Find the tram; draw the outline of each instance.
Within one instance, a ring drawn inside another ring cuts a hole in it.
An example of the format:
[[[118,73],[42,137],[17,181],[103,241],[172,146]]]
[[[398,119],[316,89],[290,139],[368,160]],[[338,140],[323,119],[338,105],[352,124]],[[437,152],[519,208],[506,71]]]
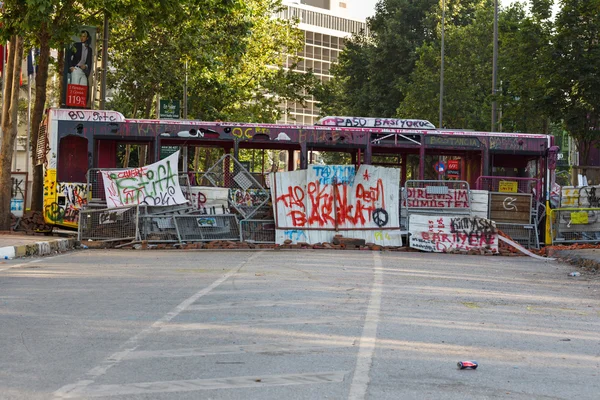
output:
[[[509,177],[535,183],[522,190],[533,190],[539,202],[543,202],[548,198],[558,151],[552,136],[540,134],[483,132],[464,130],[438,129],[428,121],[412,119],[341,117],[325,117],[313,126],[155,119],[128,119],[118,112],[108,111],[52,108],[48,110],[41,125],[36,157],[38,165],[43,164],[44,174],[44,216],[48,224],[71,228],[77,228],[81,208],[86,206],[91,188],[87,175],[90,169],[110,169],[148,165],[180,150],[179,171],[192,173],[192,160],[198,149],[217,149],[223,154],[232,154],[236,157],[244,150],[277,150],[284,160],[287,170],[306,169],[309,164],[317,162],[313,155],[325,152],[345,153],[350,163],[357,166],[364,164],[394,167],[401,169],[401,185],[408,179],[431,180],[460,180],[468,182],[471,188],[492,189],[484,186],[498,184],[494,177]],[[124,150],[133,146],[137,149],[135,160],[124,161],[130,154]]]

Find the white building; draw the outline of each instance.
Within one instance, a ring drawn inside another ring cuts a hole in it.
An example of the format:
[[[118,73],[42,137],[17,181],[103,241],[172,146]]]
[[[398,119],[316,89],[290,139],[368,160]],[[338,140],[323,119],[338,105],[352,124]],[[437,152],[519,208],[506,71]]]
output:
[[[330,71],[331,67],[337,60],[340,53],[344,48],[346,40],[356,33],[363,31],[368,34],[368,28],[365,21],[348,18],[351,2],[357,2],[361,0],[304,0],[284,1],[285,9],[276,16],[285,19],[297,18],[299,22],[299,28],[304,32],[305,42],[304,50],[299,54],[301,61],[295,71],[303,74],[311,68],[314,74],[324,82],[329,81],[332,77]],[[311,125],[318,119],[320,111],[311,95],[304,106],[300,103],[284,103],[281,107],[289,108],[290,113],[283,116],[279,123],[287,123]],[[291,57],[288,57],[288,66],[292,65]]]

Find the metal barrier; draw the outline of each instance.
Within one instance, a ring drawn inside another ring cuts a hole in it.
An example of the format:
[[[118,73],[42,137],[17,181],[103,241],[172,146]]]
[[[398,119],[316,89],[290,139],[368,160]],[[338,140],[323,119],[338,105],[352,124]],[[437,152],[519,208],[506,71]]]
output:
[[[536,201],[539,201],[542,195],[542,183],[541,179],[531,178],[507,177],[497,176],[480,176],[476,181],[476,190],[487,190],[491,192],[507,192],[533,194]]]
[[[239,241],[240,237],[240,231],[239,224],[235,215],[231,214],[227,215],[177,215],[173,216],[173,220],[175,228],[179,237],[179,242],[187,242],[210,241],[220,240]]]
[[[600,242],[600,208],[559,208],[549,210],[549,216],[551,220],[551,232],[552,244],[571,243]]]
[[[98,209],[92,208],[87,208],[80,211],[80,217],[78,229],[78,241],[93,240],[101,240],[124,239],[139,240],[140,236],[139,225],[139,220],[140,212],[145,215],[145,206],[139,206],[124,207],[107,209],[107,208]]]
[[[243,165],[230,154],[227,154],[222,157],[210,168],[201,176],[194,176],[194,182],[210,182],[210,186],[229,188],[229,204],[238,211],[244,219],[248,219],[255,215],[262,207],[267,206],[270,201],[270,191],[262,186],[251,173],[246,170]]]
[[[489,192],[489,219],[495,221],[498,228],[517,242],[527,248],[532,248],[539,249],[539,235],[537,219],[537,204],[533,206],[533,194],[497,192]]]
[[[242,220],[240,223],[240,240],[255,243],[275,243],[275,220]]]
[[[540,246],[539,241],[539,237],[536,225],[532,224],[516,224],[508,223],[496,222],[496,227],[501,231],[507,235],[513,240],[518,243],[522,245],[523,247],[531,249],[532,248],[539,249]]]

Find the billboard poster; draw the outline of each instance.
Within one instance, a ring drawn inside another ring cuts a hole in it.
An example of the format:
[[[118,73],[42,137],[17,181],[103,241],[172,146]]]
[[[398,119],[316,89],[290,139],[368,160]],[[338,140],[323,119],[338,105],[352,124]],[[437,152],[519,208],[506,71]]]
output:
[[[63,107],[72,108],[92,108],[92,102],[91,97],[94,78],[94,63],[96,59],[95,51],[96,47],[96,27],[85,26],[78,29],[76,34],[71,37],[72,42],[66,46],[65,51],[64,70],[63,74],[64,88],[61,102]]]

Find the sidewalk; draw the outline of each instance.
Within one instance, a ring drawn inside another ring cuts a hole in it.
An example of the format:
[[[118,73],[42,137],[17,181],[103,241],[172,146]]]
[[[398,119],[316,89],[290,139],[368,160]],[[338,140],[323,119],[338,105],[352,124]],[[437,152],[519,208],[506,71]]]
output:
[[[17,232],[2,232],[0,235],[0,259],[10,259],[22,257],[51,255],[57,252],[62,252],[75,249],[78,243],[76,239],[72,238],[64,238],[57,236],[32,236]]]
[[[584,270],[586,274],[600,276],[600,247],[596,248],[582,249],[570,249],[558,250],[554,252],[553,256],[563,262],[567,263]]]

